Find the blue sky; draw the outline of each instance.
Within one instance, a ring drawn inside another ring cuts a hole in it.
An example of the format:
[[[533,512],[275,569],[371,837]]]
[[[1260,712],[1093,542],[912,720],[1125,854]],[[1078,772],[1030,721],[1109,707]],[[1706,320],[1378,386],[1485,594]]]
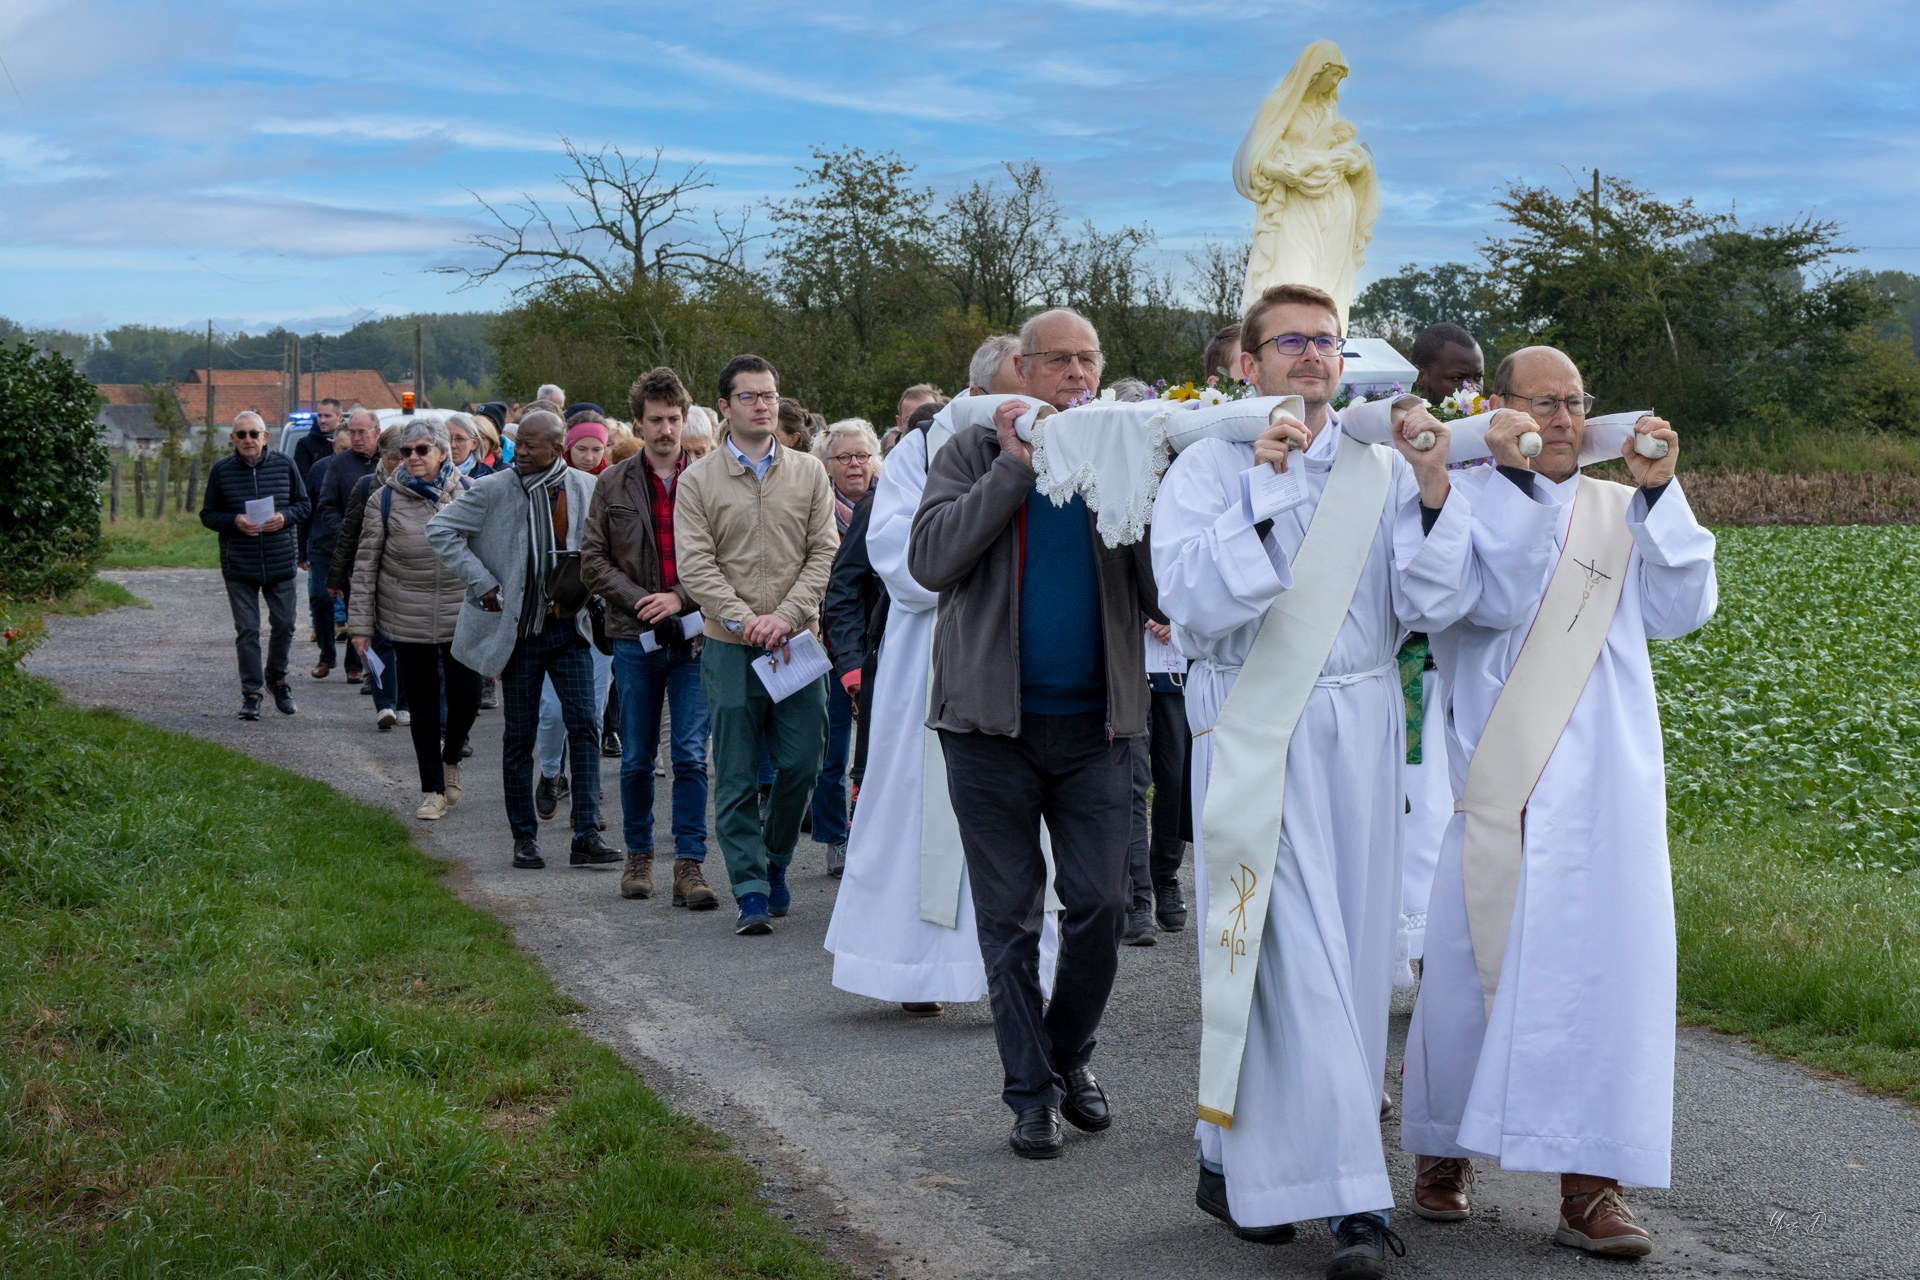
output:
[[[1509,181],[1570,185],[1591,166],[1761,222],[1809,213],[1840,222],[1862,266],[1920,271],[1920,10],[1911,0],[1757,3],[1549,0],[1449,3],[1096,0],[1049,4],[779,3],[437,3],[0,0],[0,316],[94,330],[125,322],[338,328],[367,314],[499,307],[505,286],[462,292],[428,268],[461,260],[477,218],[472,196],[552,195],[561,136],[709,166],[716,208],[734,210],[789,194],[810,144],[897,150],[941,193],[996,172],[1000,161],[1036,159],[1050,169],[1067,212],[1105,226],[1146,223],[1173,265],[1204,239],[1245,235],[1253,210],[1230,186],[1231,156],[1255,108],[1310,39],[1337,39],[1353,68],[1341,104],[1377,157],[1384,203],[1364,277],[1465,256],[1497,225],[1490,203]]]

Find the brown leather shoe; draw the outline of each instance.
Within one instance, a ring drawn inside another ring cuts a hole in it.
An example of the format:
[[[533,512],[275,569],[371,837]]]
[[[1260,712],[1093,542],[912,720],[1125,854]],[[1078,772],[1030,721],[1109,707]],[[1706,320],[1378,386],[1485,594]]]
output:
[[[619,885],[621,898],[630,899],[644,899],[652,897],[652,885],[653,853],[638,853],[629,851]]]
[[[672,902],[673,906],[683,906],[693,910],[713,910],[719,905],[717,896],[704,877],[702,865],[699,861],[686,858],[676,858],[673,865],[673,876],[674,884]]]
[[[1418,1216],[1435,1221],[1459,1221],[1471,1216],[1469,1193],[1474,1177],[1471,1161],[1466,1159],[1426,1156],[1416,1156],[1416,1174],[1412,1196],[1412,1207]]]
[[[1653,1248],[1650,1233],[1635,1223],[1615,1180],[1579,1175],[1563,1175],[1561,1211],[1555,1237],[1556,1242],[1601,1256],[1614,1257],[1643,1257],[1649,1255]]]
[[[938,1002],[903,1002],[900,1007],[907,1016],[919,1018],[923,1018],[940,1016],[943,1012],[943,1005]]]

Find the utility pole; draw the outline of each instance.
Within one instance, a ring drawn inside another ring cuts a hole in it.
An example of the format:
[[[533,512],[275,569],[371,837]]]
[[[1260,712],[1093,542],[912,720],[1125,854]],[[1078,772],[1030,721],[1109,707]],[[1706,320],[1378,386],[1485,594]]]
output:
[[[213,382],[213,324],[210,318],[207,328],[206,357],[206,438],[211,441],[214,428],[214,410],[215,394]]]
[[[1593,172],[1591,216],[1592,234],[1596,249],[1600,239],[1599,221],[1600,207],[1600,175],[1596,166]]]
[[[314,404],[316,412],[319,400],[317,392],[317,380],[318,364],[320,352],[318,334],[316,338],[313,355],[309,363],[310,401]]]
[[[426,407],[425,386],[422,361],[423,345],[423,330],[421,324],[415,323],[414,363],[415,407]]]
[[[299,408],[299,379],[302,366],[301,362],[300,337],[295,332],[292,336],[294,379],[293,383],[295,408]]]

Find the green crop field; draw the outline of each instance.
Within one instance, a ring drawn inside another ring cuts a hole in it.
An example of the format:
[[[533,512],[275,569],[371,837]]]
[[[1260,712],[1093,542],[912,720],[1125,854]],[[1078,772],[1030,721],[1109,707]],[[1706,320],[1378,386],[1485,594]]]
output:
[[[1920,1101],[1920,823],[1914,797],[1920,712],[1920,527],[1886,527],[1758,528],[1719,530],[1720,613],[1708,627],[1686,639],[1653,647],[1666,742],[1684,1015]]]

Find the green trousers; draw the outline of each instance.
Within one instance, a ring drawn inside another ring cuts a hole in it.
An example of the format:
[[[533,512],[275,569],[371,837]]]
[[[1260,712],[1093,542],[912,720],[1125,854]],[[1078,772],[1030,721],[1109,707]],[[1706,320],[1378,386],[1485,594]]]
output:
[[[749,664],[764,651],[708,638],[701,657],[702,684],[711,716],[715,826],[736,900],[748,893],[768,893],[767,865],[789,866],[798,840],[801,819],[810,801],[827,740],[827,703],[825,676],[776,705]],[[759,816],[757,774],[763,733],[776,773],[763,824]]]

